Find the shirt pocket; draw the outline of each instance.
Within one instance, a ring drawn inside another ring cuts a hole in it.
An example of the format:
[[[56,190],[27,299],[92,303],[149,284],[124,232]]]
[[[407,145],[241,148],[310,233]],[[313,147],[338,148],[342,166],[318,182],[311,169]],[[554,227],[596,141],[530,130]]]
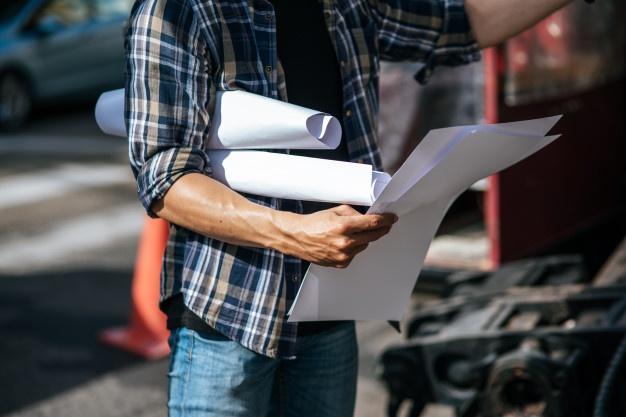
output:
[[[354,48],[356,56],[355,58],[358,65],[358,69],[361,76],[363,85],[368,85],[370,81],[378,77],[379,65],[377,30],[374,22],[370,21],[363,27],[351,28],[349,29],[354,44]]]

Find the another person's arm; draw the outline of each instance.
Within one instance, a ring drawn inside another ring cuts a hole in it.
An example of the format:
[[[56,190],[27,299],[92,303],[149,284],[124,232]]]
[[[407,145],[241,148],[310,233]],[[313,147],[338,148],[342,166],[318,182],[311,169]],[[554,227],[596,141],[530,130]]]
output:
[[[382,0],[368,0],[371,15],[376,25],[380,58],[393,61],[417,61],[425,64],[415,77],[421,82],[425,82],[437,65],[458,65],[470,63],[480,59],[479,49],[496,45],[536,23],[572,0]]]
[[[211,91],[211,63],[220,58],[212,55],[188,2],[181,0],[147,0],[136,4],[131,16],[127,49],[128,69],[126,113],[129,133],[131,167],[137,179],[140,200],[149,213],[196,232],[234,244],[270,248],[322,265],[344,267],[372,241],[387,233],[394,220],[394,215],[362,215],[349,207],[343,206],[309,215],[301,215],[273,210],[253,203],[211,178],[211,163],[204,144],[210,125],[208,107]]]
[[[482,48],[496,46],[511,37],[529,28],[553,12],[570,3],[573,0],[465,0],[465,5],[472,29],[478,44]]]

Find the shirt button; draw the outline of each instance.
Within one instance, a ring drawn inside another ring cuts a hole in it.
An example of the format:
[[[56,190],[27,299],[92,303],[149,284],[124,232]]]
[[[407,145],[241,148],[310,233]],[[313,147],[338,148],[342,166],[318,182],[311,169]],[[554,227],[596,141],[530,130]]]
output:
[[[348,109],[347,111],[346,109],[345,115],[346,117],[350,117],[352,114],[352,110]]]
[[[340,62],[340,66],[343,67],[347,66],[346,65],[346,61],[345,60],[341,60]]]
[[[270,13],[266,13],[265,15],[265,19],[269,21],[273,20],[272,19],[272,14]]]
[[[331,12],[329,11],[324,11],[323,15],[326,20],[330,19],[331,15]]]
[[[265,71],[269,73],[272,72],[273,68],[272,67],[268,65],[268,66],[265,67]]]
[[[293,282],[298,282],[298,280],[299,280],[297,275],[293,275],[291,279],[292,279]]]

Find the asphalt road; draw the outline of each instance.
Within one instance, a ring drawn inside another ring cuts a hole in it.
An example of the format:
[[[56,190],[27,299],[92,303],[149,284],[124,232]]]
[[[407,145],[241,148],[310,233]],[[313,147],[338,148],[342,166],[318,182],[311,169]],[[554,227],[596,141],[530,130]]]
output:
[[[0,416],[118,417],[165,416],[167,359],[149,362],[100,344],[96,338],[102,329],[126,323],[130,300],[129,293],[136,242],[142,223],[143,214],[135,195],[135,187],[126,157],[126,142],[100,134],[92,117],[92,103],[69,109],[41,111],[23,130],[0,137]],[[401,338],[385,323],[363,323],[358,326],[360,342],[360,373],[356,417],[384,417],[385,393],[374,377],[377,357],[385,346]]]

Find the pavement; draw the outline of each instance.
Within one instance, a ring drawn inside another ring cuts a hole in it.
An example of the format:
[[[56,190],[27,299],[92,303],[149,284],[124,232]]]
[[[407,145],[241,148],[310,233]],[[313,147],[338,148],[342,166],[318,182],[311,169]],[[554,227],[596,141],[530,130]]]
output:
[[[129,310],[131,277],[138,235],[142,225],[143,213],[135,196],[135,187],[126,156],[126,142],[100,134],[92,116],[93,102],[70,108],[40,111],[24,129],[14,133],[0,135],[0,336],[0,415],[16,417],[119,417],[166,416],[167,359],[149,362],[102,344],[97,340],[101,329],[125,324]],[[385,347],[400,340],[401,336],[384,322],[359,323],[357,328],[360,344],[360,365],[356,417],[380,417],[385,415],[385,391],[375,378],[376,360]]]

